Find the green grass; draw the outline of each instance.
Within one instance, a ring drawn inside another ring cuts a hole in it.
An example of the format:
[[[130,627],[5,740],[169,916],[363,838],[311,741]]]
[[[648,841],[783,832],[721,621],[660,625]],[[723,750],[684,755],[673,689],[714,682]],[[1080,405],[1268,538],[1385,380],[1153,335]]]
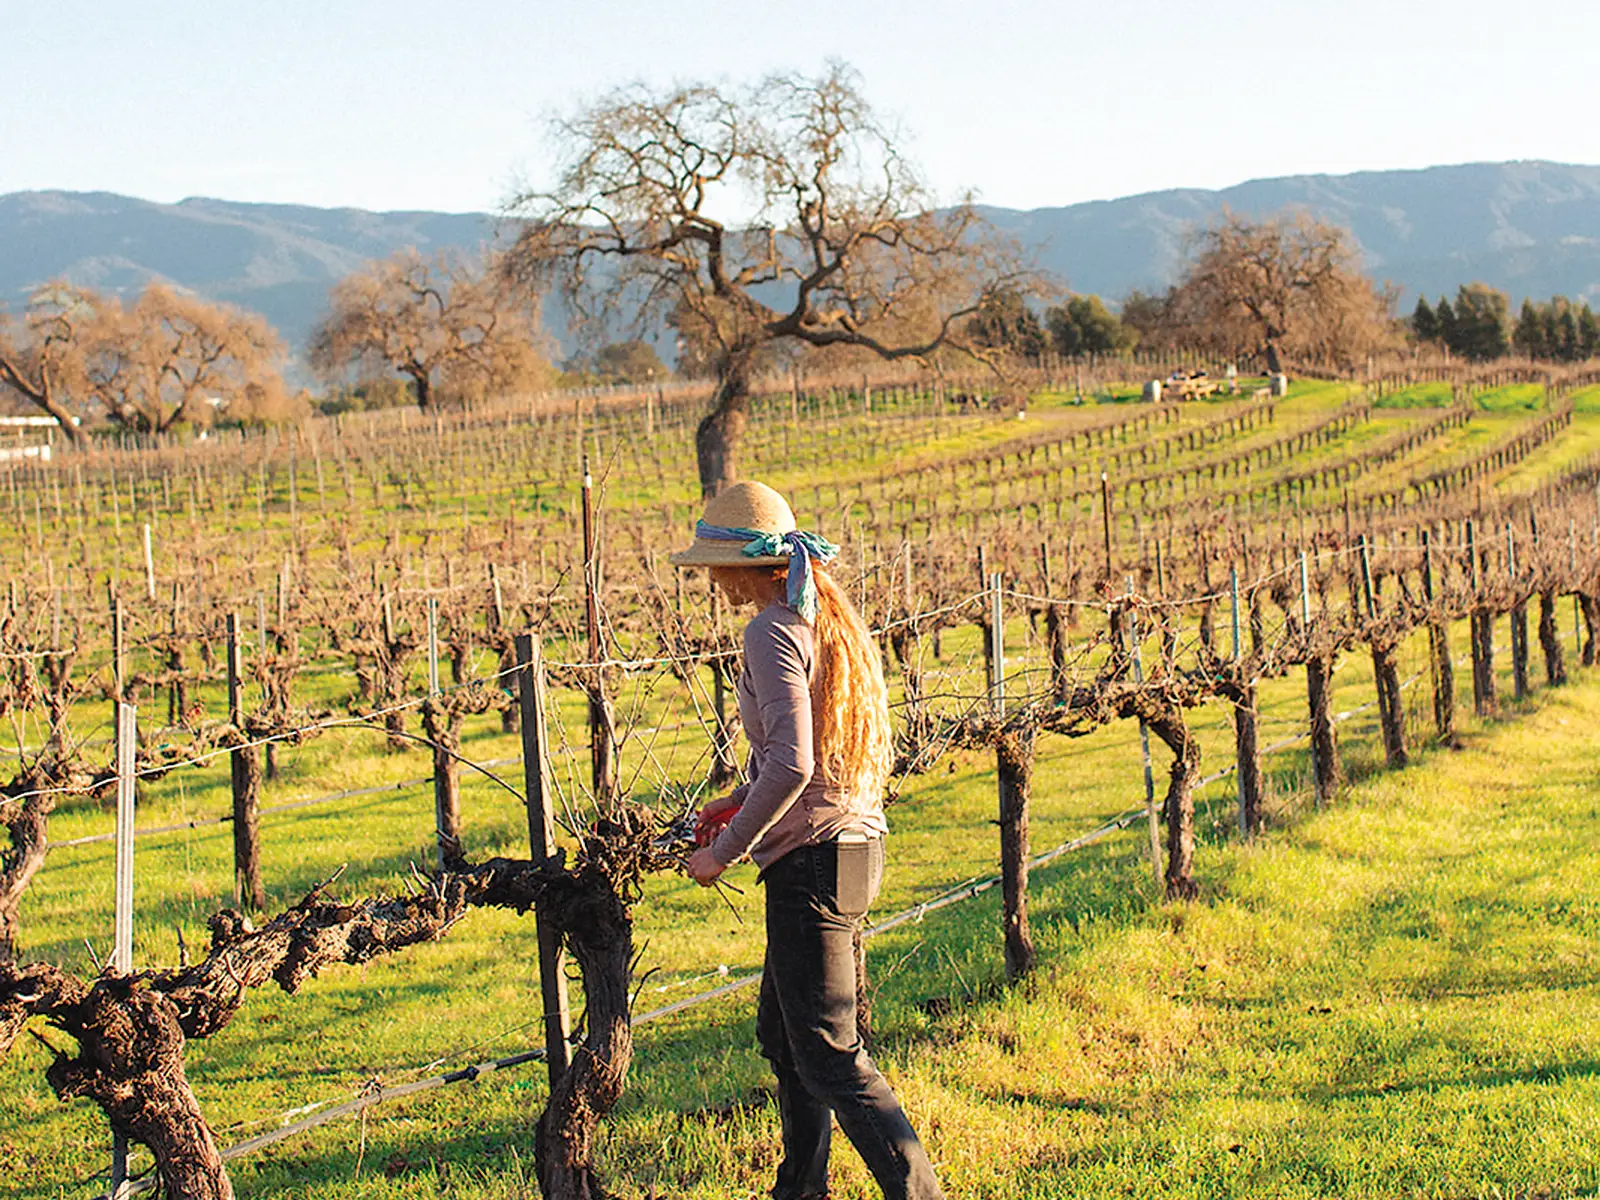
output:
[[[1540,1076],[1488,1087],[1477,1023],[1522,1012],[1512,960],[1545,948],[1536,932],[1547,911],[1582,916],[1592,943],[1568,937],[1562,961],[1593,962],[1593,910],[1577,891],[1550,891],[1472,917],[1466,897],[1499,894],[1504,876],[1539,876],[1544,846],[1565,842],[1555,875],[1597,849],[1564,782],[1591,787],[1600,767],[1588,736],[1600,697],[1593,677],[1528,719],[1472,735],[1470,751],[1360,784],[1337,810],[1300,822],[1303,752],[1272,758],[1276,831],[1258,848],[1231,843],[1232,782],[1203,788],[1199,826],[1206,904],[1154,907],[1137,829],[1036,873],[1031,897],[1045,964],[1039,981],[1012,993],[1001,990],[993,894],[885,936],[872,949],[883,1056],[957,1195],[1056,1195],[1091,1179],[1091,1192],[1121,1190],[1150,1175],[1173,1194],[1418,1194],[1461,1180],[1492,1181],[1490,1132],[1542,1099],[1578,1106],[1555,1057]],[[443,942],[317,980],[295,998],[258,990],[225,1033],[190,1047],[189,1074],[224,1143],[259,1130],[262,1119],[312,1101],[341,1100],[370,1077],[393,1083],[534,1043],[532,922],[480,912]],[[608,1173],[624,1194],[758,1195],[776,1141],[745,995],[641,1029],[635,1079],[603,1145]],[[537,1067],[375,1110],[366,1127],[339,1122],[235,1168],[242,1195],[397,1196],[433,1191],[442,1162],[459,1196],[517,1196],[542,1085]],[[398,882],[429,850],[427,789],[414,789],[269,821],[266,845],[274,893],[285,898],[345,860],[352,894]],[[878,912],[889,913],[992,869],[992,762],[970,752],[911,784],[895,811],[894,869]],[[645,980],[639,1009],[679,998],[759,960],[758,888],[741,867],[742,921],[708,894],[679,879],[656,879],[640,912]],[[53,1195],[105,1161],[104,1121],[88,1105],[56,1102],[41,1078],[47,1055],[29,1042],[0,1071],[0,1148],[23,1166],[0,1196]],[[1044,743],[1035,787],[1034,846],[1049,847],[1138,801],[1135,730],[1116,725],[1082,741]],[[141,852],[140,959],[170,961],[173,925],[185,925],[191,946],[228,885],[226,828],[154,838]],[[109,852],[103,847],[61,852],[36,882],[30,913],[59,936],[49,949],[71,961],[109,909]],[[1398,1106],[1440,1092],[1405,1129],[1453,1120],[1482,1132],[1390,1188],[1373,1155]],[[473,851],[516,850],[521,813],[491,785],[467,786]],[[1558,1183],[1582,1166],[1580,1130],[1508,1157],[1505,1177]],[[377,773],[359,757],[339,776],[349,745],[328,737],[293,752],[303,782],[351,784]],[[1304,710],[1299,675],[1262,687],[1265,739],[1296,730]],[[1505,828],[1487,797],[1507,764],[1540,751],[1559,767],[1524,766],[1530,784]],[[1581,1039],[1582,1014],[1566,1007],[1550,1028],[1523,1012],[1529,1044],[1511,1066]],[[1340,726],[1345,762],[1360,776],[1374,770],[1371,711]],[[1335,674],[1335,708],[1351,710],[1371,695],[1367,656],[1352,654]],[[1191,714],[1211,771],[1230,759],[1231,732],[1214,706]],[[1395,981],[1429,963],[1468,991],[1432,998]],[[872,1195],[850,1151],[840,1148],[840,1196]],[[224,804],[220,781],[209,795],[190,787],[160,803],[209,810]],[[494,732],[480,729],[467,752],[480,758],[502,749]],[[389,774],[418,773],[419,756],[377,757]],[[105,823],[102,813],[68,816],[57,836]],[[1420,638],[1402,648],[1403,677],[1422,667]],[[919,1005],[932,996],[954,1000],[951,1015],[930,1018]],[[970,634],[946,636],[950,659],[971,658]],[[1015,624],[1019,669],[1036,653]],[[1556,999],[1593,1004],[1581,987]],[[1451,921],[1424,916],[1449,900]],[[1493,837],[1476,851],[1476,819]]]
[[[1600,413],[1600,385],[1596,385],[1577,390],[1569,395],[1576,413]]]
[[[1498,412],[1526,412],[1539,411],[1545,408],[1545,390],[1542,384],[1525,384],[1508,385],[1479,392],[1473,397],[1475,406],[1485,411]]]
[[[1057,1195],[1122,1191],[1192,1194],[1489,1195],[1492,1143],[1510,1138],[1503,1178],[1518,1187],[1591,1188],[1595,1164],[1573,1149],[1594,1120],[1554,1121],[1542,1100],[1592,1113],[1592,1098],[1556,1076],[1522,1079],[1512,1092],[1448,1090],[1448,1071],[1481,1078],[1466,1015],[1443,1001],[1368,1003],[1464,923],[1495,962],[1545,944],[1511,939],[1499,918],[1427,924],[1419,901],[1375,901],[1357,882],[1405,897],[1429,836],[1409,797],[1448,809],[1452,830],[1489,811],[1451,770],[1542,749],[1592,782],[1593,679],[1521,724],[1475,733],[1473,751],[1358,785],[1349,805],[1301,823],[1306,759],[1299,745],[1269,759],[1275,833],[1254,849],[1234,843],[1232,778],[1202,788],[1198,824],[1207,902],[1175,909],[1155,905],[1137,829],[1039,870],[1031,893],[1044,958],[1039,980],[1011,993],[1002,989],[993,893],[887,935],[872,946],[881,1051],[957,1195]],[[189,1075],[224,1144],[259,1131],[289,1108],[345,1100],[371,1078],[391,1084],[537,1043],[532,922],[476,912],[443,942],[324,976],[293,997],[258,989],[223,1034],[190,1047]],[[606,1171],[623,1195],[762,1195],[776,1145],[765,1067],[753,1049],[749,994],[640,1028],[634,1079],[602,1146]],[[542,1072],[534,1066],[374,1110],[367,1123],[338,1122],[236,1167],[242,1196],[527,1196],[529,1121],[543,1103]],[[346,863],[345,895],[397,889],[432,856],[431,793],[423,784],[265,819],[266,884],[276,907]],[[995,869],[993,759],[961,752],[909,783],[894,810],[893,869],[878,911],[886,915]],[[640,1011],[687,995],[760,961],[759,891],[747,866],[734,872],[736,910],[680,878],[654,879],[639,910]],[[749,456],[754,474],[786,460],[789,440],[837,447],[833,460],[778,480],[794,488],[864,477],[1098,418],[1091,408],[1039,402],[1026,420],[943,416],[898,441],[894,413],[762,431]],[[57,1102],[42,1078],[49,1054],[24,1038],[0,1069],[0,1198],[78,1194],[109,1153],[104,1120],[88,1104]],[[229,827],[211,826],[140,840],[136,959],[174,963],[178,928],[193,948],[232,886]],[[1037,850],[1084,832],[1141,799],[1137,733],[1123,723],[1081,740],[1042,743],[1032,821]],[[24,901],[24,952],[87,969],[86,937],[102,952],[111,922],[111,854],[105,845],[55,852]],[[422,753],[386,754],[372,733],[339,730],[285,752],[266,804],[426,776]],[[229,807],[224,760],[143,788],[141,826],[220,813]],[[514,797],[468,772],[464,794],[469,853],[519,852],[527,826]],[[644,795],[661,780],[692,781],[703,772],[704,733],[693,727],[623,748],[624,778],[642,765]],[[1200,460],[1274,438],[1337,409],[1350,385],[1295,382],[1273,425],[1179,458]],[[1528,418],[1513,410],[1489,412],[1373,476],[1373,485],[1428,460],[1479,450]],[[617,696],[628,723],[672,725],[695,717],[683,688],[633,677]],[[1300,673],[1260,689],[1266,743],[1300,730],[1305,690]],[[607,496],[608,521],[661,499],[692,509],[688,476],[666,495],[622,466]],[[1459,1058],[1438,1057],[1438,1074],[1389,1077],[1378,1069],[1413,1044],[1418,1013]],[[977,636],[970,627],[945,633],[943,676],[971,691],[982,672]],[[1340,727],[1345,762],[1360,779],[1376,773],[1375,714],[1367,709]],[[1191,712],[1208,773],[1232,760],[1232,732],[1221,706]],[[1547,474],[1591,447],[1600,427],[1584,419],[1512,476]],[[1403,417],[1384,413],[1260,478],[1388,436]],[[1357,652],[1335,674],[1335,709],[1352,710],[1372,697],[1369,659]],[[468,721],[464,752],[479,762],[518,753],[493,716]],[[297,695],[338,706],[353,687],[347,667],[327,665],[296,680]],[[369,548],[384,521],[399,520],[406,548],[421,552],[432,516],[424,505],[369,513]],[[1043,666],[1044,646],[1019,615],[1007,627],[1008,662],[1019,678]],[[1357,877],[1339,821],[1395,822]],[[109,812],[79,805],[58,813],[50,833],[59,840],[110,828]],[[1427,1149],[1409,1167],[1383,1137],[1404,1102],[1425,1114],[1395,1125]],[[582,701],[557,687],[556,729],[571,743],[581,738]],[[840,1196],[872,1195],[853,1155],[840,1143]],[[512,496],[466,491],[470,518],[507,511]],[[73,718],[78,733],[106,727],[107,705],[85,701]],[[1525,824],[1519,870],[1536,871],[1544,843]],[[1501,881],[1499,860],[1460,857],[1446,864]],[[1401,647],[1402,677],[1424,669],[1422,637]],[[1502,1128],[1525,1118],[1543,1130],[1542,1152]],[[572,499],[567,481],[533,484],[557,512]],[[1414,731],[1423,728],[1426,676],[1406,694]],[[1537,723],[1582,700],[1566,736]],[[1558,828],[1577,853],[1594,851],[1583,823]],[[1567,1007],[1548,1022],[1574,1036],[1587,1015]],[[1510,978],[1492,999],[1497,1014],[1519,1008]],[[1562,1047],[1542,1025],[1528,1043],[1554,1055]],[[1517,922],[1537,925],[1545,909],[1519,899]],[[455,530],[457,500],[444,499],[439,523]],[[951,999],[948,1016],[928,1016],[924,1000]],[[1564,821],[1565,792],[1551,800],[1549,822]],[[276,534],[286,527],[282,504],[266,513]],[[1579,896],[1562,894],[1560,912],[1584,911]],[[562,754],[564,787],[583,764]]]
[[[1381,408],[1447,408],[1452,404],[1454,396],[1453,386],[1447,382],[1433,382],[1414,385],[1389,392],[1374,401],[1374,406]]]
[[[1530,492],[1577,466],[1586,459],[1600,452],[1600,411],[1579,411],[1574,413],[1571,427],[1560,436],[1535,449],[1517,465],[1515,472],[1496,482],[1496,490],[1518,494]]]

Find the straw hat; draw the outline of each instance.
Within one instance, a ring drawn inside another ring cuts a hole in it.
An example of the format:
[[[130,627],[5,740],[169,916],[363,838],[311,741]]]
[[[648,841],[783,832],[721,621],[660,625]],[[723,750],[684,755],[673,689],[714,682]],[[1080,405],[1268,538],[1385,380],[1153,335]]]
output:
[[[791,508],[777,491],[760,482],[742,481],[727,486],[707,502],[702,520],[707,525],[779,535],[795,532],[797,524]],[[697,536],[690,548],[672,554],[669,560],[676,566],[788,566],[791,561],[790,555],[750,556],[743,554],[744,542],[712,539]]]

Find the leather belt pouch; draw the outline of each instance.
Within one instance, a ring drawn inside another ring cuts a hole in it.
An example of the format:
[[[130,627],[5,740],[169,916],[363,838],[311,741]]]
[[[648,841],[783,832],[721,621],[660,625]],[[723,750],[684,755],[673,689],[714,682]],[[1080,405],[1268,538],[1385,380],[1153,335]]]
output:
[[[835,904],[841,914],[860,914],[866,911],[872,900],[872,864],[871,860],[872,840],[865,833],[846,831],[835,838],[837,860]]]

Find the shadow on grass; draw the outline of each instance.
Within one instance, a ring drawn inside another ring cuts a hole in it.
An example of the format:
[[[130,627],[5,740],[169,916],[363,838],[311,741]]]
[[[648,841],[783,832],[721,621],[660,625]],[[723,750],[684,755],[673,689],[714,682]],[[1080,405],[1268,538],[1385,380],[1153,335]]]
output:
[[[1351,1086],[1310,1087],[1300,1093],[1308,1098],[1322,1100],[1370,1099],[1416,1093],[1434,1093],[1454,1089],[1491,1089],[1520,1084],[1560,1084],[1573,1079],[1590,1079],[1600,1077],[1600,1061],[1584,1059],[1573,1062],[1515,1070],[1496,1070]]]
[[[407,791],[353,799],[335,808],[293,813],[294,824],[335,822],[398,804],[416,808],[416,841],[383,854],[364,854],[355,846],[333,894],[340,897],[403,893],[416,871],[434,871],[436,851],[432,831],[431,795],[420,796]],[[296,854],[294,829],[280,827],[275,838],[268,829],[262,847],[268,879],[266,910],[255,917],[259,924],[295,904],[315,886],[325,882],[338,866],[309,863]],[[147,892],[140,896],[135,918],[140,932],[182,930],[192,952],[207,944],[206,923],[215,912],[235,905],[227,894],[186,895],[169,891],[152,899]],[[479,821],[468,833],[468,855],[477,858],[523,853],[516,844],[526,833],[507,820]],[[33,945],[26,940],[30,923],[24,911],[22,959],[52,962],[74,970],[91,970],[82,941],[69,937]],[[60,851],[61,862],[52,868],[57,873],[102,871],[109,875],[114,865],[114,850],[98,845],[91,848]],[[221,825],[169,835],[222,846],[231,845],[232,825]],[[146,847],[144,854],[178,852],[183,848],[174,843],[157,851]],[[176,965],[177,951],[174,937],[169,965]],[[232,856],[224,847],[217,853]]]
[[[264,1194],[275,1187],[321,1179],[349,1180],[355,1172],[387,1174],[404,1194],[425,1194],[438,1183],[438,1163],[467,1164],[476,1172],[520,1170],[531,1148],[531,1120],[542,1100],[542,1071],[531,1065],[527,1077],[498,1085],[497,1100],[482,1112],[468,1102],[465,1109],[395,1106],[396,1118],[418,1111],[451,1127],[420,1129],[398,1120],[392,1134],[382,1131],[384,1112],[376,1109],[364,1153],[354,1123],[342,1127],[350,1149],[288,1150],[237,1170],[243,1194]],[[967,1019],[1003,998],[999,888],[921,923],[900,928],[873,942],[872,958],[880,1047],[893,1052],[971,1035]],[[1044,970],[1072,963],[1080,935],[1097,923],[1119,931],[1148,920],[1154,909],[1141,885],[1148,876],[1140,826],[1034,871],[1031,883],[1030,910]],[[640,1058],[625,1106],[653,1105],[692,1124],[714,1125],[730,1101],[700,1102],[675,1085],[686,1063],[719,1063],[732,1045],[752,1060],[752,1019],[756,991],[751,987],[726,1004],[640,1031]],[[1446,1087],[1487,1087],[1600,1075],[1598,1064],[1582,1059],[1569,1064],[1461,1073],[1459,1077],[1299,1088],[1310,1098],[1355,1098]],[[1419,888],[1388,893],[1332,928],[1336,938],[1357,947],[1375,936],[1432,940],[1436,931],[1416,918],[1428,896]],[[1575,972],[1543,971],[1530,969],[1442,982],[1436,977],[1397,982],[1432,997],[1490,995],[1529,988],[1586,986]],[[1232,840],[1227,823],[1235,800],[1223,793],[1200,802],[1195,823],[1209,845]],[[1285,991],[1250,997],[1191,997],[1190,1002],[1245,1012],[1305,1005],[1303,999]],[[1126,1116],[1122,1106],[1072,1096],[1045,1101],[1030,1095],[1027,1103],[1099,1115]],[[739,1071],[713,1065],[705,1067],[701,1086],[731,1097],[747,1093]],[[405,874],[415,855],[399,852],[364,863],[363,876]],[[1214,894],[1226,890],[1234,864],[1213,858],[1207,881]],[[428,981],[402,990],[408,999],[430,999],[451,989]],[[244,1081],[242,1073],[207,1078],[208,1086]],[[532,1094],[518,1112],[504,1111],[524,1089]],[[1347,766],[1360,761],[1361,747],[1345,745]],[[951,1003],[940,1011],[929,1010],[926,1001],[943,997]],[[1430,1040],[1413,1036],[1407,1043],[1422,1052]],[[276,1041],[292,1049],[295,1039],[287,1033]],[[1474,936],[1493,933],[1487,918]],[[1291,808],[1282,823],[1299,822]],[[1365,750],[1374,767],[1382,759]]]

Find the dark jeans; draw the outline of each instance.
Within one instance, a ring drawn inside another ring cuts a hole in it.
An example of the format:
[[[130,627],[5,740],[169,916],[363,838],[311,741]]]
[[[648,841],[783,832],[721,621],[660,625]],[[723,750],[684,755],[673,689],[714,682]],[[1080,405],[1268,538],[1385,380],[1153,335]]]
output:
[[[776,1075],[784,1154],[772,1195],[780,1200],[827,1195],[828,1159],[833,1114],[889,1200],[941,1200],[942,1194],[924,1150],[891,1089],[866,1052],[856,1024],[855,932],[882,879],[883,840],[874,839],[841,850],[835,842],[799,848],[765,870],[767,944],[757,1022],[758,1040]]]

